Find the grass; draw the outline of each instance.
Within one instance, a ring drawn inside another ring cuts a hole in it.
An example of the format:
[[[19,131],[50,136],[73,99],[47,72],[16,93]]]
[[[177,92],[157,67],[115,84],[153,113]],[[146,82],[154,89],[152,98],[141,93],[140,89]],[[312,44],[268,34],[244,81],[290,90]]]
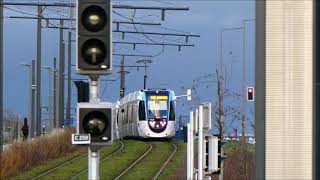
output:
[[[159,168],[160,168],[170,155],[172,153],[173,149],[172,145],[166,142],[150,142],[153,144],[153,148],[150,153],[146,156],[138,163],[124,175],[120,178],[121,180],[140,179],[152,179],[152,178],[157,172]]]
[[[185,157],[187,149],[186,144],[181,140],[175,142],[175,143],[177,146],[177,151],[161,174],[159,175],[158,179],[160,180],[173,179],[177,179],[181,177],[177,177],[177,171],[181,170],[183,167],[186,160]]]
[[[50,160],[46,162],[31,168],[30,170],[19,173],[20,174],[16,176],[9,179],[10,180],[20,180],[31,179],[34,177],[60,165],[61,164],[70,160],[84,153],[86,149],[82,148],[77,151],[73,153],[68,155],[54,160]]]
[[[0,162],[1,166],[0,173],[0,179],[7,179],[14,176],[23,171],[30,170],[31,167],[38,165],[45,162],[49,160],[53,160],[73,153],[79,149],[71,143],[71,135],[74,131],[74,129],[64,129],[60,130],[53,134],[41,137],[31,141],[12,144],[7,150],[0,154]]]
[[[223,149],[224,153],[229,154],[233,153],[234,152],[239,150],[240,148],[240,141],[228,141],[227,143],[223,145]],[[252,144],[247,143],[245,149],[248,152],[252,152],[250,153],[254,152],[255,148],[256,147]]]
[[[56,170],[43,177],[39,178],[41,180],[53,180],[57,179],[61,180],[70,179],[74,176],[87,169],[88,167],[88,159],[87,154],[79,159],[76,160],[69,163],[63,167]],[[101,148],[100,153],[100,160],[109,155],[113,152],[120,148],[121,144],[117,141],[115,142],[114,142],[112,146],[108,147],[105,147]]]
[[[149,147],[147,143],[146,142],[130,140],[125,140],[124,143],[124,149],[116,155],[101,163],[100,166],[100,179],[103,180],[109,179],[113,179],[117,176],[124,170],[133,162],[145,153]],[[86,173],[81,176],[77,179],[83,179],[83,180],[87,179],[88,175],[87,173]]]
[[[150,153],[145,157],[122,177],[121,179],[151,179],[162,165],[172,153],[173,149],[172,145],[166,142],[149,142],[130,140],[124,140],[124,149],[100,164],[100,180],[109,179],[114,179],[137,159],[143,155],[149,148],[149,143],[153,144],[153,148]],[[12,178],[9,180],[14,180],[31,179],[36,176],[45,172],[86,152],[88,148],[78,146],[77,150],[62,157],[50,160],[40,163]],[[60,180],[69,179],[87,168],[87,155],[86,155],[38,179],[48,180],[58,179]],[[176,153],[162,173],[160,174],[159,179],[164,179],[171,176],[183,167],[184,158],[186,150],[186,144],[182,141],[174,142],[178,148]],[[112,146],[101,149],[100,154],[101,152],[100,158],[102,159],[118,149],[122,145],[116,140]],[[77,179],[87,179],[88,174],[85,173]]]

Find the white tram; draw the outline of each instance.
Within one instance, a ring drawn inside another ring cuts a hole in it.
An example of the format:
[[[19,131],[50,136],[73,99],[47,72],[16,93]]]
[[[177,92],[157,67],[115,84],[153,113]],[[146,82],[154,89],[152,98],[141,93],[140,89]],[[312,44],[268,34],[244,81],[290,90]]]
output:
[[[155,138],[171,138],[175,136],[175,96],[174,91],[170,90],[163,89],[149,90],[150,89],[133,92],[129,94],[123,98],[118,103],[118,107],[116,111],[116,121],[118,128],[119,138],[128,137]]]

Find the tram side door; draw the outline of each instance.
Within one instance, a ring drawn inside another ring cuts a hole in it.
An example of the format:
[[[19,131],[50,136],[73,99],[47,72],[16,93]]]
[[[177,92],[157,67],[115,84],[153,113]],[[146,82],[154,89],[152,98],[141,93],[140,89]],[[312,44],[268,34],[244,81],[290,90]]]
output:
[[[126,119],[125,118],[126,122],[126,131],[128,136],[132,135],[131,134],[129,130],[130,130],[130,126],[129,115],[128,110],[129,112],[129,104],[126,104],[126,110],[125,108],[126,117],[125,115]]]
[[[132,116],[133,118],[132,113],[132,108],[133,104],[131,101],[128,105],[128,124],[129,124],[128,128],[130,136],[131,136],[135,135],[133,133],[133,121]]]
[[[131,120],[130,118],[131,122],[131,127],[132,135],[135,136],[135,127],[136,125],[134,117],[135,114],[134,109],[134,105],[135,107],[134,102],[132,102],[131,107]]]
[[[126,128],[125,117],[125,106],[121,107],[120,117],[121,125],[121,136],[123,137],[127,136]]]

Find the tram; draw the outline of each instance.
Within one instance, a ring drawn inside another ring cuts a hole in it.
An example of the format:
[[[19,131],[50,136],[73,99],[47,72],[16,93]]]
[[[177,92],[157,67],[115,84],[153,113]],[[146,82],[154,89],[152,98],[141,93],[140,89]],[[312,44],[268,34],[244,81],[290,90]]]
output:
[[[165,89],[149,89],[133,92],[118,101],[117,105],[116,116],[116,121],[118,128],[119,134],[119,138],[129,137],[152,138],[167,138],[169,139],[175,136],[175,96],[174,91]]]

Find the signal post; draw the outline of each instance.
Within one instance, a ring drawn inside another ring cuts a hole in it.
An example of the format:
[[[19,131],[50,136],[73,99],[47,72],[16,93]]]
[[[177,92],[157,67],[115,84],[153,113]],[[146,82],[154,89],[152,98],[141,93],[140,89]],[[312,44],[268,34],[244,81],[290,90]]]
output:
[[[202,103],[194,112],[190,112],[190,121],[188,124],[188,129],[187,162],[187,179],[190,180],[196,179],[200,180],[207,179],[211,179],[209,175],[216,174],[220,174],[219,178],[221,178],[221,172],[222,168],[221,166],[222,160],[227,157],[222,156],[222,147],[223,143],[221,141],[222,136],[220,134],[216,135],[209,134],[211,127],[212,122],[211,113],[211,103],[207,102],[208,103]],[[194,169],[194,139],[198,139],[198,169]]]
[[[98,80],[101,75],[107,75],[112,73],[112,7],[111,0],[97,0],[93,1],[89,0],[78,0],[77,5],[77,58],[76,69],[78,74],[83,75],[87,75],[90,79],[90,98],[89,102],[82,102],[77,104],[77,116],[78,120],[77,127],[77,134],[73,134],[72,138],[73,144],[79,144],[88,145],[88,179],[93,180],[98,180],[99,179],[100,146],[110,146],[113,142],[113,131],[112,118],[113,104],[109,102],[100,102],[98,91]]]

